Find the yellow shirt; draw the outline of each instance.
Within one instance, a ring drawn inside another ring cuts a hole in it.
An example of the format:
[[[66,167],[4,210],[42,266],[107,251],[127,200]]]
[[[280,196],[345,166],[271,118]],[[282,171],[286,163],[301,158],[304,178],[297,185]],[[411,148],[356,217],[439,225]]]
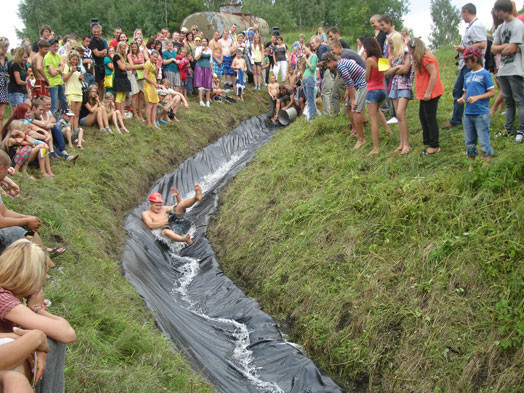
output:
[[[49,88],[64,84],[63,83],[61,72],[54,76],[49,73],[48,65],[56,69],[58,68],[62,61],[61,56],[56,53],[54,55],[49,51],[44,58],[44,70],[45,74],[48,79],[49,83]]]
[[[65,94],[68,95],[82,95],[82,89],[81,82],[79,78],[81,74],[81,72],[75,71],[71,76],[67,82],[65,84]],[[71,67],[67,64],[64,68],[64,70],[63,74],[66,75],[71,71]]]

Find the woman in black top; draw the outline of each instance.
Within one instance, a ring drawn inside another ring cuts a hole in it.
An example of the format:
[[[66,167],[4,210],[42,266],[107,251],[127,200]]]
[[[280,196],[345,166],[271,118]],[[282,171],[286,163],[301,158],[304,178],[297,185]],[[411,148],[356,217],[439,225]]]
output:
[[[281,73],[281,81],[285,81],[287,78],[288,61],[289,55],[287,46],[283,42],[282,36],[277,36],[277,44],[273,51],[273,57],[274,61],[273,72],[278,79],[279,70]]]
[[[124,104],[126,100],[127,93],[131,91],[131,84],[127,75],[127,71],[132,69],[132,67],[127,61],[127,43],[121,41],[117,46],[115,55],[113,57],[114,74],[113,89],[116,95],[115,100],[116,109],[124,116]]]
[[[26,64],[28,57],[27,49],[23,47],[18,47],[15,51],[14,60],[9,64],[8,71],[9,75],[8,92],[9,101],[14,112],[15,108],[19,105],[26,102],[28,98],[27,83],[26,81],[27,77],[27,68]]]

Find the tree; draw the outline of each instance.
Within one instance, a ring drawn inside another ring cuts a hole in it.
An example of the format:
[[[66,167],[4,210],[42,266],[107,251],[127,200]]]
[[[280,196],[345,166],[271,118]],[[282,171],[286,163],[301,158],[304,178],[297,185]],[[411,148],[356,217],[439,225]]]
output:
[[[459,44],[461,39],[458,28],[461,19],[459,10],[451,4],[450,0],[431,0],[431,15],[433,20],[432,29],[433,30],[430,36],[431,45],[432,49],[437,49],[443,46],[449,45],[453,43]]]

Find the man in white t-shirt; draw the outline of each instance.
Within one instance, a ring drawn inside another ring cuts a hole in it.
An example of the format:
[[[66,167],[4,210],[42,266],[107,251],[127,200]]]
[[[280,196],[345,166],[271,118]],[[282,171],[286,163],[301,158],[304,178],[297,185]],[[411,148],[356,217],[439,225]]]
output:
[[[462,125],[464,110],[464,105],[456,101],[463,96],[464,75],[470,70],[465,65],[463,58],[463,53],[467,47],[475,46],[481,49],[483,54],[487,46],[487,41],[486,28],[478,19],[476,15],[476,8],[474,4],[468,3],[461,8],[461,16],[464,22],[468,24],[460,45],[455,45],[454,48],[458,52],[459,60],[458,66],[459,70],[453,90],[454,105],[452,117],[448,124],[442,127],[444,129],[449,129],[455,126]]]

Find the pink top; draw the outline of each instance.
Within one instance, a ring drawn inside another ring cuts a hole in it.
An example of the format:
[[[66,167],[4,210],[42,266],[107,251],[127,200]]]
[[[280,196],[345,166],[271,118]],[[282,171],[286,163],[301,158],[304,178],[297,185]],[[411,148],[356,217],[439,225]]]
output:
[[[13,293],[1,287],[0,288],[0,332],[12,332],[13,327],[16,326],[11,322],[3,318],[13,309],[19,305],[22,304],[20,300],[13,295]]]
[[[378,90],[383,89],[381,90],[385,90],[384,77],[384,72],[382,71],[378,71],[378,66],[376,67],[371,68],[370,79],[367,86],[367,91]],[[373,56],[373,57],[370,58],[374,59],[378,64],[377,58]]]

